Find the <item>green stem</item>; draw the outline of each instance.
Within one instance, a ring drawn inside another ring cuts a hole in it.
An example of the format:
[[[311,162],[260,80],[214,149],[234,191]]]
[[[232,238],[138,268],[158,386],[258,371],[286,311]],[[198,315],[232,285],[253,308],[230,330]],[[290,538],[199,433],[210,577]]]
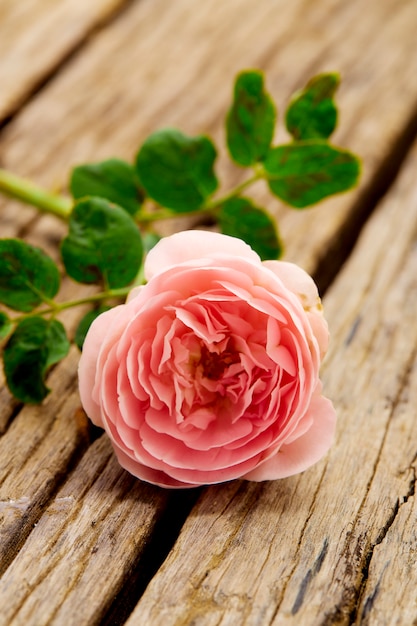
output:
[[[62,195],[51,193],[29,181],[0,168],[0,193],[36,207],[42,211],[53,214],[63,220],[68,221],[72,208],[72,200]],[[239,184],[229,192],[222,196],[207,202],[200,209],[181,214],[171,210],[163,208],[153,212],[139,211],[135,218],[138,224],[145,226],[153,222],[172,218],[187,217],[206,214],[215,215],[219,207],[230,199],[239,195],[248,187],[258,180],[265,177],[263,169],[255,167],[255,172],[251,177]]]
[[[213,200],[207,202],[198,209],[193,211],[188,211],[184,213],[180,213],[167,209],[163,209],[152,212],[139,212],[136,216],[136,221],[140,224],[146,224],[161,220],[183,217],[201,216],[205,214],[215,216],[217,209],[223,205],[227,201],[241,194],[247,188],[260,179],[265,178],[265,174],[263,168],[259,168],[255,167],[255,172],[251,177],[239,184],[226,194]]]
[[[108,299],[115,298],[120,298],[128,295],[131,290],[132,290],[133,286],[131,283],[129,286],[121,288],[115,289],[109,289],[92,295],[88,297],[61,303],[55,303],[54,310],[59,312],[66,309],[71,308],[85,304],[97,302]]]
[[[253,184],[258,180],[264,177],[263,169],[257,169],[256,167],[255,172],[252,176],[235,187],[228,193],[221,197],[208,202],[203,206],[203,210],[209,211],[211,213],[215,213],[217,209],[221,206],[227,201],[235,197],[240,195],[245,189]]]
[[[51,193],[27,180],[17,176],[5,170],[0,169],[0,192],[10,197],[36,207],[42,211],[51,213],[64,220],[68,220],[72,208],[72,204],[71,200],[61,195]]]
[[[131,290],[135,286],[131,284],[129,286],[117,289],[111,289],[91,295],[87,297],[75,300],[68,301],[61,303],[53,303],[49,306],[27,314],[24,314],[13,319],[14,322],[18,322],[25,318],[35,314],[40,316],[52,314],[56,315],[62,311],[67,309],[72,308],[86,304],[90,304],[100,302],[104,300],[126,296]]]

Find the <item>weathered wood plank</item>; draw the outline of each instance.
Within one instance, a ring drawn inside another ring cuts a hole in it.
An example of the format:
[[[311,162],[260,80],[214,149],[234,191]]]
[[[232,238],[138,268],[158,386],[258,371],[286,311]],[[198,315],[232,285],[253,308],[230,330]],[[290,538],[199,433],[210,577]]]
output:
[[[10,563],[32,529],[32,525],[40,516],[49,499],[70,469],[90,443],[91,424],[81,409],[78,393],[77,368],[79,353],[77,348],[73,347],[68,357],[50,375],[48,385],[53,391],[40,406],[22,406],[20,412],[17,401],[13,401],[3,383],[0,393],[0,424],[1,428],[0,447],[0,575]],[[69,309],[62,318],[68,333],[72,337],[78,324],[80,312]],[[64,284],[61,297],[69,299],[74,288],[69,281]],[[86,295],[93,290],[91,286],[81,290]],[[3,371],[0,380],[4,381]],[[17,416],[12,420],[15,411]]]
[[[165,3],[161,0],[140,0],[93,40],[83,52],[25,108],[2,135],[1,164],[46,184],[60,186],[71,163],[116,154],[131,156],[144,136],[161,125],[178,125],[187,133],[211,131],[220,139],[222,118],[230,100],[231,80],[236,70],[250,66],[265,67],[270,90],[281,99],[281,116],[285,97],[315,71],[340,68],[345,78],[341,93],[342,125],[338,137],[364,156],[366,185],[394,146],[412,112],[417,95],[415,41],[416,10],[414,4],[371,0],[364,13],[359,0],[304,2],[232,0],[227,3],[210,0],[194,11],[192,0]],[[157,577],[135,615],[140,623],[155,598],[155,589],[161,588],[167,600],[157,610],[157,619],[175,614],[182,623],[191,604],[207,623],[272,621],[278,606],[288,607],[276,614],[278,622],[288,614],[298,625],[311,607],[311,623],[318,619],[323,595],[327,597],[328,564],[341,558],[340,571],[327,601],[346,615],[360,595],[368,611],[381,571],[375,561],[375,582],[362,590],[361,566],[367,567],[379,526],[386,529],[388,517],[374,515],[375,499],[367,500],[367,484],[378,455],[392,401],[381,407],[374,387],[368,397],[371,419],[362,420],[363,412],[352,422],[352,396],[358,403],[366,390],[330,377],[330,369],[340,361],[370,377],[380,368],[375,356],[362,362],[356,360],[365,343],[355,343],[366,326],[355,321],[354,311],[370,285],[352,284],[352,299],[356,293],[360,301],[346,303],[346,283],[327,299],[336,347],[357,328],[348,347],[329,359],[326,390],[338,403],[342,426],[339,441],[326,466],[322,464],[304,476],[262,486],[235,483],[210,489],[191,517],[161,576]],[[8,569],[4,597],[21,616],[24,624],[27,614],[65,624],[75,595],[83,597],[84,566],[97,586],[105,567],[99,559],[87,564],[91,538],[84,523],[84,502],[111,509],[114,492],[104,484],[100,496],[83,488],[83,465],[75,467],[71,493],[78,504],[68,537],[87,536],[77,580],[61,577],[65,553],[72,564],[78,558],[69,537],[59,558],[53,550],[37,563],[38,544],[47,549],[49,533],[66,526],[62,518],[42,512],[86,438],[74,421],[76,356],[54,370],[54,394],[41,409],[25,408],[5,433],[0,456],[9,470],[3,502],[10,517],[19,521],[6,527],[11,549],[6,565],[30,534],[20,554]],[[309,213],[289,212],[281,219],[288,255],[311,269],[335,237],[343,237],[343,226],[359,195],[351,194]],[[34,213],[10,202],[1,211],[3,237],[25,232],[29,240],[52,250],[63,229],[47,217],[29,225]],[[371,317],[381,311],[387,262],[365,254],[365,265],[374,258],[373,274],[354,269],[358,278],[380,281],[380,297],[364,305]],[[114,583],[119,589],[134,557],[140,558],[142,547],[129,543],[128,549],[106,564],[112,577],[116,563],[123,573]],[[408,474],[398,483],[387,483],[383,501],[395,511],[397,494],[411,494]],[[107,519],[107,529],[130,537],[131,515],[123,508],[121,528],[116,515]],[[344,462],[356,480],[357,496],[337,485]],[[357,537],[366,530],[356,523],[350,540],[345,527],[365,511],[362,523],[371,520],[374,525],[363,540]],[[34,590],[18,591],[19,577],[30,558],[35,561],[26,574]],[[382,348],[403,350],[394,316],[391,345],[380,338]],[[219,165],[229,185],[238,175],[221,156]],[[104,586],[99,604],[108,606],[112,599],[112,581]],[[339,515],[339,526],[330,537],[329,519]],[[79,608],[77,625],[94,619]],[[409,345],[396,363],[404,373]],[[320,490],[321,482],[332,483],[336,493]],[[352,595],[341,603],[338,593],[347,588]],[[76,294],[79,288],[66,282],[67,295]],[[153,530],[148,515],[143,542]],[[376,384],[388,387],[386,370]],[[407,250],[403,234],[399,252]],[[351,574],[348,548],[353,551]],[[404,284],[395,297],[404,297]],[[403,468],[413,466],[410,455]],[[174,614],[170,602],[179,603]],[[276,202],[270,207],[281,215]],[[195,567],[187,586],[190,567]],[[388,49],[387,62],[380,61]]]
[[[76,383],[74,379],[74,371],[78,357],[74,349],[66,362],[51,375],[50,383],[56,385],[59,389],[58,393],[52,393],[41,407],[26,406],[13,421],[7,431],[0,439],[0,574],[2,574],[24,542],[41,513],[43,508],[65,474],[75,454],[80,455],[88,443],[88,421],[79,408],[79,400],[76,394]]]
[[[410,493],[405,495],[399,505],[398,512],[395,508],[395,518],[378,545],[374,549],[367,579],[358,613],[361,623],[367,626],[382,626],[406,624],[415,624],[417,613],[415,586],[417,501],[414,495],[413,481],[410,481]],[[410,387],[411,391],[417,388],[415,380],[414,387]],[[411,472],[415,472],[415,467],[411,466]]]
[[[140,483],[121,469],[114,457],[108,439],[103,436],[92,445],[73,473],[52,500],[33,530],[25,546],[4,575],[0,585],[1,623],[41,626],[54,623],[67,625],[100,624],[106,612],[140,558],[158,519],[164,511],[169,500],[169,493]]]
[[[112,15],[115,11],[126,4],[126,0],[91,0],[87,3],[80,0],[56,0],[50,3],[43,0],[27,0],[23,3],[12,0],[0,0],[0,83],[2,87],[0,95],[0,120],[10,116],[19,106],[54,70],[88,35],[91,31]]]
[[[364,37],[364,26],[355,22],[355,12],[343,4],[322,0],[314,19],[328,12],[328,26],[322,39],[317,39],[315,20],[299,20],[306,11],[302,2],[270,4],[264,0],[256,5],[246,0],[245,14],[240,1],[234,0],[226,5],[214,0],[191,12],[189,0],[183,0],[168,7],[160,2],[139,2],[95,38],[85,50],[8,128],[2,138],[1,150],[3,164],[20,173],[38,178],[42,182],[60,180],[71,162],[91,158],[97,159],[113,153],[131,154],[146,131],[165,123],[183,125],[189,133],[211,128],[217,136],[221,134],[221,121],[230,97],[230,81],[234,71],[243,66],[262,65],[271,71],[270,86],[289,90],[304,79],[297,71],[291,71],[291,53],[298,57],[288,32],[297,32],[294,36],[304,54],[309,53],[318,70],[324,53],[342,58],[351,65],[356,51],[352,43],[357,28],[360,35],[358,46]],[[37,225],[30,222],[35,212],[8,201],[1,215],[3,237],[24,233],[28,240],[55,254],[64,226],[51,217],[40,219]],[[387,75],[383,74],[384,97],[377,101],[388,101],[393,110],[389,113],[399,128],[404,113],[412,98],[398,97],[393,87],[385,94]],[[385,4],[378,3],[364,16],[375,28],[386,16],[386,3],[391,7],[391,0],[385,0]],[[290,257],[294,239],[302,230],[299,221],[310,220],[306,213],[292,212],[296,227],[287,237]],[[334,221],[335,212],[326,212],[326,219],[316,212],[317,222],[324,233],[329,226],[333,233],[340,227]],[[316,237],[313,231],[302,252],[309,265],[314,265]],[[80,296],[81,287],[65,282],[62,296]],[[353,28],[352,40],[347,43],[337,35],[348,22]],[[389,137],[374,127],[374,142],[366,142],[366,149],[382,138],[388,143]],[[389,78],[398,90],[403,75],[390,69]],[[354,198],[353,194],[343,199],[347,212]],[[356,114],[362,105],[359,99],[351,105]],[[375,50],[369,62],[378,68]],[[127,58],[134,77],[125,71]],[[404,42],[410,35],[411,27],[403,33]],[[8,423],[12,410],[3,412]],[[176,36],[180,29],[182,33],[181,45]],[[252,40],[258,45],[251,47],[245,43]],[[399,13],[404,24],[404,9]],[[274,19],[279,10],[280,20]],[[235,20],[243,14],[245,19]],[[379,45],[386,44],[383,37]],[[233,21],[235,28],[228,28]]]
[[[370,0],[364,12],[360,1],[322,0],[313,4],[302,2],[232,0],[226,4],[216,0],[211,0],[194,12],[191,0],[181,0],[168,6],[164,0],[142,1],[135,4],[92,41],[90,46],[46,88],[4,134],[1,154],[4,166],[51,186],[65,185],[68,169],[75,163],[116,154],[131,157],[148,133],[164,125],[179,126],[187,133],[210,132],[219,140],[223,140],[222,121],[231,99],[231,84],[234,74],[243,67],[257,66],[266,69],[268,86],[278,101],[282,120],[285,100],[315,72],[331,69],[340,70],[344,79],[339,99],[342,110],[341,126],[335,138],[361,154],[364,160],[363,182],[359,192],[331,200],[309,212],[283,211],[278,201],[270,200],[261,183],[257,195],[261,203],[267,202],[273,213],[279,216],[288,256],[312,271],[319,257],[338,237],[363,190],[370,184],[377,169],[394,149],[408,121],[415,118],[417,58],[415,50],[416,4],[408,2],[399,4],[396,0]],[[19,228],[32,213],[19,213],[12,204],[2,216],[12,228]],[[240,176],[238,169],[226,164],[223,149],[219,162],[225,184],[229,185]]]
[[[194,624],[198,625],[269,624],[410,624],[417,618],[415,591],[417,583],[417,538],[415,532],[415,481],[417,438],[415,403],[417,384],[417,328],[415,317],[417,298],[417,221],[417,144],[399,181],[367,225],[354,252],[324,301],[333,335],[332,347],[323,372],[326,393],[334,400],[339,416],[337,440],[326,459],[300,477],[257,486],[232,484],[207,490],[189,517],[172,552],[147,589],[127,624]],[[406,594],[400,581],[408,581]]]

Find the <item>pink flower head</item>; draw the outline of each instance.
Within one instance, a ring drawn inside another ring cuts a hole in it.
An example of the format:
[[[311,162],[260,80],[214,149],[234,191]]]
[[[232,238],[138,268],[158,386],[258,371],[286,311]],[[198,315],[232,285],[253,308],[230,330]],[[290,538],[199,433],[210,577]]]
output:
[[[132,291],[126,303],[99,315],[88,332],[79,366],[79,385],[82,404],[93,422],[107,431],[122,466],[139,478],[160,486],[178,488],[217,483],[238,478],[260,481],[281,478],[303,471],[321,458],[333,442],[335,415],[331,402],[321,395],[319,366],[327,348],[328,332],[316,286],[305,272],[293,264],[277,261],[262,262],[256,253],[241,240],[207,231],[185,231],[163,239],[149,252],[145,265],[147,284]]]

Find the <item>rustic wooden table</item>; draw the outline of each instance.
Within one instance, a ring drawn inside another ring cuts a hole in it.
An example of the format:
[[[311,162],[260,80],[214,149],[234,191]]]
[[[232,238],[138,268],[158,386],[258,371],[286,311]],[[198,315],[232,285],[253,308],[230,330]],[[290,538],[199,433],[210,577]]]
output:
[[[176,126],[191,135],[206,131],[223,144],[223,118],[230,101],[233,76],[244,67],[264,68],[268,87],[283,112],[288,96],[319,71],[338,70],[343,78],[338,100],[342,114],[335,140],[363,157],[362,183],[354,192],[332,199],[307,212],[291,211],[268,199],[269,207],[279,219],[287,256],[315,275],[321,288],[332,335],[331,349],[323,368],[324,389],[338,411],[337,440],[325,459],[301,475],[275,482],[256,484],[239,481],[197,490],[170,492],[143,484],[118,467],[107,439],[92,431],[81,409],[77,391],[76,350],[50,374],[53,391],[41,407],[19,406],[3,386],[0,390],[0,625],[84,625],[88,624],[171,625],[406,625],[417,624],[417,516],[415,490],[417,455],[417,147],[413,143],[417,130],[417,4],[415,0],[208,0],[198,3],[194,0],[0,0],[0,165],[50,188],[64,187],[70,166],[111,156],[131,157],[147,134],[164,126]],[[1,237],[20,236],[55,255],[65,227],[51,216],[40,217],[30,208],[0,200]],[[238,173],[221,154],[218,168],[227,184],[237,181]],[[64,296],[74,296],[79,288],[69,280],[63,287]],[[66,323],[74,328],[78,313],[66,313]],[[262,188],[255,190],[261,203],[268,198]]]

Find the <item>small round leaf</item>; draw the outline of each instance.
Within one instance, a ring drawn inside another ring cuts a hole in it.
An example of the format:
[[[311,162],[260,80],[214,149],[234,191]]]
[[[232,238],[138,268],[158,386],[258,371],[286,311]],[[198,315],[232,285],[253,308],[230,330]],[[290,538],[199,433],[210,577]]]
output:
[[[354,186],[357,182],[360,171],[359,160],[351,153],[332,146],[323,141],[297,142],[272,148],[263,164],[271,192],[285,202],[296,208],[303,208],[319,202],[328,196],[345,191]]]
[[[147,194],[159,204],[176,212],[181,213],[197,210],[215,190],[218,184],[213,168],[216,157],[216,150],[210,139],[204,136],[189,137],[174,129],[164,129],[151,134],[145,141],[140,149],[136,159],[136,166],[140,181]]]
[[[244,166],[253,165],[264,158],[268,151],[273,137],[276,118],[276,111],[275,106],[270,96],[264,89],[264,81],[263,74],[258,71],[245,71],[238,75],[235,83],[233,104],[227,115],[226,122],[226,133],[228,149],[233,160],[238,164]]]
[[[254,205],[249,199],[242,197],[230,199],[222,205],[218,214],[218,219],[220,227],[222,233],[242,239],[248,244],[258,253],[262,260],[272,259],[276,259],[280,257],[282,253],[282,245],[279,237],[276,223],[268,213],[263,209]]]
[[[0,244],[0,302],[12,309],[24,312],[30,312],[34,309],[45,299],[52,299],[59,290],[60,282],[59,270],[53,260],[40,249],[17,239],[1,239]]]
[[[319,139],[325,139],[329,137],[335,129],[337,122],[337,109],[333,97],[340,81],[339,75],[335,73],[327,73],[318,75],[310,80],[304,89],[293,96],[286,113],[286,127],[296,140]]]
[[[137,226],[129,214],[120,207],[100,198],[92,198],[82,200],[76,204],[70,218],[69,225],[69,234],[63,241],[61,250],[64,264],[68,274],[75,280],[82,283],[91,283],[103,281],[108,288],[117,288],[127,286],[136,276],[141,264],[143,249],[141,236]]]
[[[111,159],[98,163],[81,165],[73,169],[70,182],[70,189],[72,194],[75,199],[80,199],[89,196],[101,197],[120,206],[133,216],[139,209],[143,199],[143,195],[139,187],[134,167],[131,164],[119,159]]]
[[[34,316],[21,320],[4,348],[4,369],[8,386],[13,395],[19,400],[26,403],[40,403],[50,391],[45,384],[46,375],[50,367],[65,357],[69,350],[70,345],[63,326],[59,321],[55,320],[48,321],[38,316]]]

